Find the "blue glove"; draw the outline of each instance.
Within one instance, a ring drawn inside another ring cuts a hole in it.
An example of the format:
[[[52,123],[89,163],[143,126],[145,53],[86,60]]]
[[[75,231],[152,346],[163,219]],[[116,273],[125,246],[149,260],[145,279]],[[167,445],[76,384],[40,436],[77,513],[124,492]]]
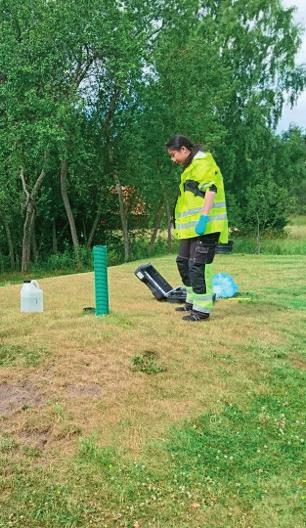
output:
[[[201,215],[198,221],[195,226],[195,231],[199,236],[204,235],[208,221],[208,215]]]

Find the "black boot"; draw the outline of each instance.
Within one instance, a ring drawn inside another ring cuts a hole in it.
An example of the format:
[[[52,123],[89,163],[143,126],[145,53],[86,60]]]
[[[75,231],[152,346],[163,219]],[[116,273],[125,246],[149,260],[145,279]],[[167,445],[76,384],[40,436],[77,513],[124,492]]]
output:
[[[192,310],[190,314],[183,317],[182,319],[188,321],[195,322],[199,321],[206,320],[208,319],[210,314],[208,313]]]
[[[185,303],[184,305],[179,307],[175,308],[175,311],[180,312],[188,312],[192,311],[192,306],[194,306],[190,303]]]

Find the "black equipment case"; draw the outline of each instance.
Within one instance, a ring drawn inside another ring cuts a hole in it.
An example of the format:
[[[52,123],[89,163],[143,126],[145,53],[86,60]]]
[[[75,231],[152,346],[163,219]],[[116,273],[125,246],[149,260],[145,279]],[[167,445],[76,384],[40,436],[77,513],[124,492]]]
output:
[[[145,264],[138,267],[134,272],[137,278],[143,282],[151,291],[156,299],[160,301],[166,301],[174,303],[178,303],[185,302],[186,298],[186,289],[183,287],[179,287],[173,288],[162,276],[156,269],[153,265],[149,264]]]

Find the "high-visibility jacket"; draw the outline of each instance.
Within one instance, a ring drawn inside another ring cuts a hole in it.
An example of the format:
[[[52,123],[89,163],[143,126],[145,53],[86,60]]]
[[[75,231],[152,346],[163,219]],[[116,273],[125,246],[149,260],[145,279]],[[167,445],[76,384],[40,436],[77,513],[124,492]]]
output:
[[[179,190],[179,194],[175,208],[175,234],[178,239],[186,239],[198,236],[195,230],[195,226],[201,214],[203,208],[205,192],[211,189],[216,192],[214,199],[213,205],[208,214],[209,219],[206,227],[205,234],[220,232],[219,242],[224,243],[228,243],[228,226],[226,205],[223,180],[221,172],[212,155],[208,152],[199,151],[194,157],[192,161],[181,175],[181,180]]]

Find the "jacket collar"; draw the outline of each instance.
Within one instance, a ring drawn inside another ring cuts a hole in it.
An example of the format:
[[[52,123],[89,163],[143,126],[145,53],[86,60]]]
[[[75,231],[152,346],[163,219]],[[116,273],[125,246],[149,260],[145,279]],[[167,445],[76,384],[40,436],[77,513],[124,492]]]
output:
[[[198,151],[194,157],[193,156],[193,160],[198,159],[202,159],[206,157],[207,155],[206,153],[202,151]]]

